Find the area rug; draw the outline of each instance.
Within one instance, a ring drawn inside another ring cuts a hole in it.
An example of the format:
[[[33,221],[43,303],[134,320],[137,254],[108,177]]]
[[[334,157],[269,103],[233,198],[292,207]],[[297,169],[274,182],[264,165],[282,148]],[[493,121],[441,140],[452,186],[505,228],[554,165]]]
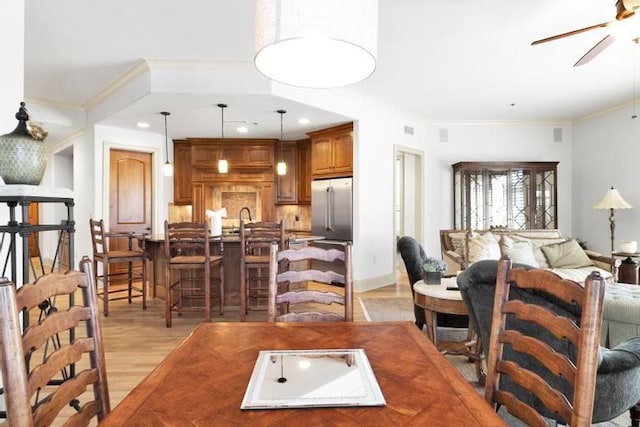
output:
[[[373,297],[369,298],[363,297],[359,297],[360,302],[364,315],[367,321],[414,321],[413,302],[411,298],[407,297],[390,298],[378,297]]]

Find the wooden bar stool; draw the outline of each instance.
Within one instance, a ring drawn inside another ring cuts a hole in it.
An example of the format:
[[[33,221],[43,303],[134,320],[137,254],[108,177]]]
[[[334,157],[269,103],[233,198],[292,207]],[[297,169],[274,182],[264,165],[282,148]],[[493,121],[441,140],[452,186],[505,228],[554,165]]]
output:
[[[198,223],[190,222],[170,223],[165,220],[165,310],[167,327],[172,327],[172,312],[177,312],[179,316],[184,311],[205,311],[205,321],[211,321],[211,288],[212,282],[218,282],[218,291],[217,296],[220,306],[220,315],[224,314],[224,279],[223,256],[223,241],[222,236],[215,236],[219,248],[218,253],[211,254],[211,246],[212,238],[209,233],[207,222]],[[217,269],[219,273],[217,278],[211,278],[211,268]],[[203,301],[203,305],[193,305],[193,301]],[[175,271],[178,278],[173,282],[172,276]],[[190,304],[184,304],[188,300]]]
[[[240,281],[240,299],[241,321],[246,321],[246,316],[251,306],[250,302],[255,301],[253,308],[260,309],[260,302],[263,302],[262,310],[267,310],[269,286],[268,288],[269,268],[269,254],[271,243],[276,242],[280,250],[287,248],[284,236],[284,230],[282,221],[276,222],[259,222],[245,223],[241,219],[240,225],[241,260]]]
[[[109,307],[109,301],[127,299],[130,304],[133,298],[142,298],[142,308],[146,311],[146,281],[147,277],[145,245],[144,235],[132,233],[110,233],[105,231],[103,220],[96,220],[90,219],[90,227],[93,249],[93,267],[96,283],[103,281],[102,291],[98,293],[98,297],[103,299],[103,314],[108,317]],[[123,288],[113,288],[114,282],[119,279],[126,282],[127,286]],[[102,274],[98,274],[98,263],[102,263]],[[112,264],[127,265],[124,270]],[[110,295],[124,294],[124,296],[111,297]],[[141,281],[141,286],[136,285],[136,281]]]

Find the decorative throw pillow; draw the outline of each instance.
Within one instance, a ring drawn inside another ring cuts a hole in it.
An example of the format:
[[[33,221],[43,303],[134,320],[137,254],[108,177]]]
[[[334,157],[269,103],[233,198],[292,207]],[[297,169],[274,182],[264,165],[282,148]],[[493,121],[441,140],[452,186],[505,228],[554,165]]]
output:
[[[470,264],[480,260],[489,259],[493,259],[497,260],[501,257],[500,247],[497,238],[490,232],[483,233],[485,234],[472,233],[468,235],[468,253],[467,260]]]
[[[528,237],[517,235],[512,235],[513,241],[528,241],[531,245],[534,255],[535,260],[538,264],[539,268],[549,268],[550,266],[545,255],[540,248],[546,245],[565,242],[568,239],[562,238],[536,238]]]
[[[501,243],[502,255],[509,255],[513,263],[519,263],[529,265],[535,267],[539,267],[539,265],[535,258],[532,247],[529,241],[523,241],[517,242],[507,236],[504,236]]]
[[[552,268],[579,268],[593,265],[592,261],[586,254],[575,239],[571,239],[566,242],[543,246],[541,248],[546,257],[549,264]]]

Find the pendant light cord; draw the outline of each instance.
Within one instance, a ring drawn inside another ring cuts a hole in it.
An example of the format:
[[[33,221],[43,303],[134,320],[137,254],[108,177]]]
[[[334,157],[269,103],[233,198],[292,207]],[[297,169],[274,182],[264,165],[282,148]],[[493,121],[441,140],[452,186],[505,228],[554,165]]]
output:
[[[161,112],[161,113],[164,117],[164,121],[165,139],[165,149],[166,159],[166,163],[169,163],[168,150],[168,140],[167,121],[167,116],[171,114],[172,113],[166,112]]]
[[[224,110],[227,106],[227,104],[221,103],[216,105],[221,109],[221,159],[224,160]]]
[[[280,128],[281,132],[279,145],[280,147],[280,161],[282,162],[284,161],[283,156],[283,143],[282,145],[283,137],[283,116],[286,112],[286,110],[284,110],[281,109],[276,111],[280,114]]]

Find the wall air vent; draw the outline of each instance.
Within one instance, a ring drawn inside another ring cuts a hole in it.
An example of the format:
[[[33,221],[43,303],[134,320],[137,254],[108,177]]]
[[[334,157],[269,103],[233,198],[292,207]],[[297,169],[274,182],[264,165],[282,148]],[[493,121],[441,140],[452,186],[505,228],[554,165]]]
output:
[[[414,128],[410,126],[406,125],[404,125],[404,133],[408,135],[414,135]]]

